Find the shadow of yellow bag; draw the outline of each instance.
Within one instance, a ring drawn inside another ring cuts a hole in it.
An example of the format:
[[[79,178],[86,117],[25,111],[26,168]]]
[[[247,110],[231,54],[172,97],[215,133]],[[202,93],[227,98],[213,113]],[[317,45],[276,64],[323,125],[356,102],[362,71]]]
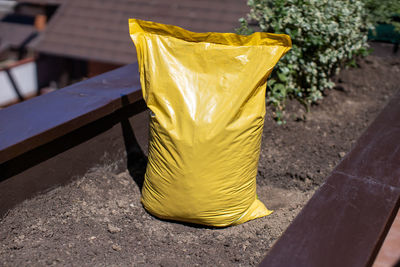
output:
[[[256,197],[256,177],[265,112],[265,101],[266,81],[274,66],[278,61],[291,47],[290,36],[278,34],[256,33],[249,36],[243,36],[231,33],[198,33],[187,31],[180,27],[133,19],[129,19],[130,35],[136,47],[143,97],[151,112],[148,162],[142,194],[142,203],[150,213],[160,218],[221,227],[239,224],[272,213]]]

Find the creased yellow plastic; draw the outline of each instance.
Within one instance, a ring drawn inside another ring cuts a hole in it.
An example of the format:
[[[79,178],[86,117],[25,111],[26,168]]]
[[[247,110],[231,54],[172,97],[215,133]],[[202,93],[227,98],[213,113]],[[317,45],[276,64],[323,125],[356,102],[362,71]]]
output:
[[[291,47],[291,41],[289,36],[281,34],[255,33],[249,36],[243,36],[231,33],[197,33],[188,31],[179,27],[134,19],[129,19],[130,35],[136,47],[143,97],[151,112],[148,162],[142,194],[142,203],[150,213],[160,218],[221,227],[239,224],[271,213],[256,196],[256,177],[265,112],[265,99],[266,81],[274,66],[278,61]]]

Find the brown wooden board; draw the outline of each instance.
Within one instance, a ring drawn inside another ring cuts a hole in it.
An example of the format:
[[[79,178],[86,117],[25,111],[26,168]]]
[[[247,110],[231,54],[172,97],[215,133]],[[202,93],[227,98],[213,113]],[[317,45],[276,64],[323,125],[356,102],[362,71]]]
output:
[[[116,111],[122,107],[122,97],[125,97],[128,104],[136,102],[142,98],[140,82],[139,76],[136,64],[132,64],[93,78],[78,83],[54,92],[11,106],[0,111],[0,164],[16,157],[28,151],[32,150],[57,138],[108,115]]]
[[[360,138],[349,154],[339,164],[325,182],[318,190],[273,247],[259,266],[371,266],[380,247],[394,219],[400,204],[400,91],[386,107]]]

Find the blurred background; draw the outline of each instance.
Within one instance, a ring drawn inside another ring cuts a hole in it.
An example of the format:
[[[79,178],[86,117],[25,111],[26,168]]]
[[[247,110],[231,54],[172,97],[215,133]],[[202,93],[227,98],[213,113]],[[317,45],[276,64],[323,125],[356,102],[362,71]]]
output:
[[[7,0],[0,0],[0,108],[11,105],[29,98],[61,88],[86,78],[92,77],[130,63],[136,62],[136,52],[129,35],[128,18],[136,18],[181,26],[189,30],[203,32],[207,31],[226,32],[234,32],[239,25],[238,19],[245,16],[250,10],[245,1],[240,0],[228,1],[213,1],[203,0],[199,1],[121,0],[21,0],[14,1]]]

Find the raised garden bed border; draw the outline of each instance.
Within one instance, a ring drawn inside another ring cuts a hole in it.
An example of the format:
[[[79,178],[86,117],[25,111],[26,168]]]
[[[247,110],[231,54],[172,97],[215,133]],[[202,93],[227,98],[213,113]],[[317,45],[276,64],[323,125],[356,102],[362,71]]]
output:
[[[125,168],[131,152],[136,151],[138,146],[145,147],[147,142],[147,118],[146,109],[141,97],[139,77],[136,64],[132,64],[73,85],[52,93],[0,110],[0,217],[16,204],[38,193],[67,182],[77,175],[81,175],[96,164],[100,164],[105,160],[117,160],[123,157],[120,167]],[[349,154],[342,160],[273,247],[260,266],[371,266],[399,208],[400,202],[400,123],[400,91],[360,138]]]

